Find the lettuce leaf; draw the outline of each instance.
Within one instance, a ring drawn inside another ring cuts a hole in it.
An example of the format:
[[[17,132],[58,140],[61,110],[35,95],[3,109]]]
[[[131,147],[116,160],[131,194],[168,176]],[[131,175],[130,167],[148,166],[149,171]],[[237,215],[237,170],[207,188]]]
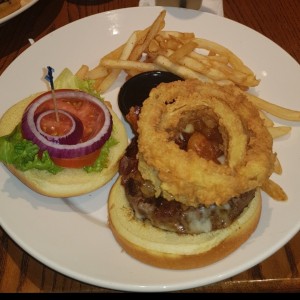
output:
[[[54,81],[54,85],[55,89],[78,89],[82,91],[86,92],[96,97],[101,100],[103,100],[99,93],[93,88],[94,84],[94,80],[82,80],[80,79],[72,73],[70,69],[66,68],[65,68]]]
[[[111,146],[112,147],[119,143],[118,142],[116,139],[111,136],[110,137],[106,142],[101,149],[100,155],[99,156],[92,166],[90,166],[84,167],[84,170],[89,173],[92,172],[100,172],[105,168],[107,167],[108,163],[108,157]]]
[[[54,164],[46,150],[39,156],[39,147],[35,144],[27,140],[22,138],[21,130],[19,124],[11,134],[4,136],[0,137],[0,161],[5,163],[14,165],[18,170],[24,171],[32,169],[46,170],[53,174],[55,174],[63,169],[62,168]]]

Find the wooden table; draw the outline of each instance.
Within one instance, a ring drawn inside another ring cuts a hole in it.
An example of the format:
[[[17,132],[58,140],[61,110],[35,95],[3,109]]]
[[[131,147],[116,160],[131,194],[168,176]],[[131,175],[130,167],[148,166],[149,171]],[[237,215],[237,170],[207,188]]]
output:
[[[29,46],[28,38],[32,38],[36,41],[56,29],[78,19],[94,14],[113,9],[135,6],[139,5],[137,0],[114,0],[110,1],[74,0],[41,0],[31,8],[8,22],[0,26],[0,75],[9,64]],[[106,289],[89,285],[67,277],[53,270],[42,264],[25,252],[0,228],[0,292],[113,292]],[[299,16],[300,6],[300,0],[224,0],[224,13],[226,17],[246,25],[265,35],[283,48],[300,63],[300,20]],[[242,273],[224,281],[190,290],[187,292],[257,292],[261,291],[276,292],[300,292],[300,232],[292,240],[272,256],[256,266]]]

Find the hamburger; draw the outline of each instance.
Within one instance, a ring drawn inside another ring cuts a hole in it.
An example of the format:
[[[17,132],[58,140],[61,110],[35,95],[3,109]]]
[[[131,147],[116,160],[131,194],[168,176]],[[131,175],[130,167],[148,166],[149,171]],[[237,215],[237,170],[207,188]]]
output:
[[[56,89],[54,95],[56,99],[56,111],[54,107],[53,94],[49,91],[34,94],[18,102],[5,112],[0,121],[0,160],[10,172],[31,189],[36,192],[49,197],[70,197],[77,196],[91,192],[99,188],[111,180],[118,170],[118,162],[125,150],[128,143],[127,135],[124,125],[111,108],[110,104],[96,94],[91,87],[90,82],[80,80],[66,68],[55,81]]]
[[[203,83],[197,80],[187,80],[168,83],[162,83],[152,90],[141,107],[132,107],[127,117],[135,133],[135,135],[119,163],[119,175],[110,192],[108,204],[109,225],[116,240],[128,254],[144,263],[161,268],[174,269],[188,269],[206,266],[222,259],[240,247],[256,229],[261,213],[261,188],[273,172],[276,155],[272,149],[272,138],[259,116],[258,110],[250,103],[245,95],[239,88],[232,86],[220,86],[210,83]]]

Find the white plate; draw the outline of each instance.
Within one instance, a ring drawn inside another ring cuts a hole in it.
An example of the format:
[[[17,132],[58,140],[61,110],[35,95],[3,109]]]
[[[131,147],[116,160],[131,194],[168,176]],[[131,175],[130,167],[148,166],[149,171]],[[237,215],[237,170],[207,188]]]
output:
[[[274,148],[279,157],[283,167],[283,176],[274,176],[275,181],[282,185],[289,196],[289,200],[284,203],[277,202],[264,195],[262,216],[258,228],[248,241],[230,256],[208,267],[185,271],[163,270],[145,265],[129,257],[117,244],[107,226],[107,208],[106,203],[109,191],[115,178],[103,188],[85,196],[69,199],[55,199],[44,197],[32,192],[9,173],[4,167],[0,167],[0,214],[1,226],[23,249],[46,265],[68,276],[93,285],[127,291],[170,291],[191,288],[208,284],[222,280],[237,274],[259,263],[271,255],[291,239],[298,231],[300,227],[299,211],[300,207],[298,181],[300,177],[300,131],[298,123],[286,122],[273,118],[278,123],[294,126],[291,135],[275,141]],[[46,89],[45,83],[41,80],[44,66],[51,65],[55,70],[54,76],[59,74],[64,67],[68,67],[75,72],[83,63],[93,67],[97,65],[99,58],[126,41],[133,30],[146,28],[156,18],[162,8],[156,7],[137,7],[106,12],[76,21],[50,34],[31,46],[10,65],[0,78],[1,102],[0,115],[14,103],[32,93]],[[255,72],[262,82],[254,91],[263,98],[290,108],[299,109],[300,84],[299,86],[300,70],[298,63],[278,46],[253,30],[224,18],[210,14],[189,10],[174,8],[168,10],[166,18],[166,29],[193,32],[197,35],[220,43],[229,48],[242,58]],[[121,117],[117,104],[117,95],[122,82],[121,77],[105,96],[112,103],[116,112]]]
[[[24,11],[28,9],[37,2],[40,0],[31,0],[31,1],[23,6],[19,9],[8,15],[2,18],[0,18],[0,24],[4,23],[9,20],[20,14]]]

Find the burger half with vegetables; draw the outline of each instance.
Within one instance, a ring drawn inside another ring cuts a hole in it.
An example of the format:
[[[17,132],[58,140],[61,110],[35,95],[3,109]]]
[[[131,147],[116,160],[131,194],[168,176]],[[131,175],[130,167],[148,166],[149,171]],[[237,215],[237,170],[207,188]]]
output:
[[[91,82],[80,80],[66,68],[55,81],[55,91],[54,95],[50,91],[33,95],[19,102],[6,111],[0,120],[0,160],[16,177],[33,190],[41,194],[52,197],[70,197],[89,193],[99,188],[111,180],[118,170],[118,163],[127,146],[127,134],[122,122],[112,110],[109,103],[104,101],[91,87]],[[56,101],[52,101],[54,96]]]
[[[215,84],[202,83],[196,79],[169,83],[162,83],[151,91],[149,96],[143,103],[142,107],[132,107],[127,117],[136,134],[120,162],[119,169],[120,177],[113,186],[109,197],[108,210],[110,227],[116,239],[124,250],[133,257],[147,264],[162,268],[177,269],[187,269],[205,266],[222,259],[240,247],[254,231],[259,221],[261,212],[261,198],[260,189],[273,173],[275,157],[272,148],[272,138],[255,108],[239,88],[232,86],[222,87]]]

